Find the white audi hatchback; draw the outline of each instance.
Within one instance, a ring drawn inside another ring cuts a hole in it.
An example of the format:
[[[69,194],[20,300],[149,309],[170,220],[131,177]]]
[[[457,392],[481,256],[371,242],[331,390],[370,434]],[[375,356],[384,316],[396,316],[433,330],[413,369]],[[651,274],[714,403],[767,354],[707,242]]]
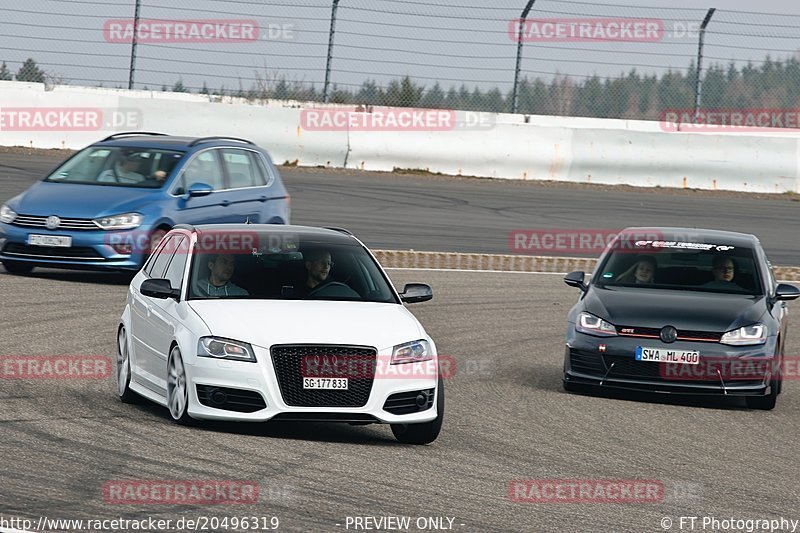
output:
[[[356,424],[389,423],[396,438],[403,443],[427,444],[438,438],[444,414],[444,392],[435,344],[404,304],[429,300],[433,296],[429,285],[409,284],[399,294],[379,264],[362,242],[345,230],[293,226],[239,225],[176,226],[165,238],[131,283],[118,331],[118,395],[126,404],[142,397],[167,407],[173,419],[182,424],[198,419],[254,422],[273,420],[334,421]]]

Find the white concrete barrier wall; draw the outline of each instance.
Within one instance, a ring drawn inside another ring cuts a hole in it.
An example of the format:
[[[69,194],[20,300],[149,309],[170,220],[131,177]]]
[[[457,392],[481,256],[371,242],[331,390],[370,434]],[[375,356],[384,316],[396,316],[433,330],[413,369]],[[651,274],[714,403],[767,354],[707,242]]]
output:
[[[100,108],[104,110],[136,110],[142,118],[135,128],[106,126],[92,131],[56,130],[19,131],[0,123],[0,145],[78,149],[118,130],[139,129],[191,136],[226,135],[248,138],[269,150],[277,164],[287,162],[307,166],[346,167],[369,170],[420,169],[447,174],[513,179],[546,180],[781,193],[800,192],[800,134],[783,129],[761,133],[676,133],[662,131],[658,122],[574,117],[528,116],[503,114],[491,115],[492,127],[483,129],[458,129],[442,132],[410,131],[307,131],[301,126],[302,103],[272,101],[256,104],[237,99],[178,93],[58,86],[47,89],[41,84],[0,81],[0,112],[13,108],[59,109],[68,108]]]

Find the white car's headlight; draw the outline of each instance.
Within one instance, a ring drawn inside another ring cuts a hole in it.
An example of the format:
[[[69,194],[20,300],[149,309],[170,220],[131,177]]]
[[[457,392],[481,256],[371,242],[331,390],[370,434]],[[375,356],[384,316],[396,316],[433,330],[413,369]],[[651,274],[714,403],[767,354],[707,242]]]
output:
[[[726,332],[720,339],[720,343],[728,345],[740,346],[765,344],[766,340],[766,335],[767,329],[765,325],[761,324],[754,324],[742,327],[738,329]]]
[[[109,230],[133,229],[140,226],[144,217],[138,213],[128,213],[95,219],[93,221],[100,229]]]
[[[0,222],[9,224],[13,222],[17,217],[17,213],[10,208],[6,205],[2,205],[0,208]]]
[[[597,336],[607,337],[612,336],[616,336],[617,332],[615,326],[608,322],[598,317],[587,312],[581,312],[576,323],[576,330],[582,333]]]
[[[199,339],[198,348],[198,356],[213,358],[252,362],[257,362],[251,344],[224,338],[214,337],[203,337]]]
[[[433,359],[433,354],[429,343],[424,339],[415,341],[395,346],[393,349],[391,364],[397,364],[419,362]]]

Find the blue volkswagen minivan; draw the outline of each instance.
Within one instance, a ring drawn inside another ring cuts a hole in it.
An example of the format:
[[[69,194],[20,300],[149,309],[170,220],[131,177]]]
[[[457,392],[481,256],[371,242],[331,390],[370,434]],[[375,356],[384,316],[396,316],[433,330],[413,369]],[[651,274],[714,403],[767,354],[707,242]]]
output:
[[[175,225],[221,223],[290,224],[290,197],[267,151],[244,139],[225,137],[187,138],[147,132],[129,132],[112,135],[78,152],[59,166],[49,176],[0,206],[0,260],[10,274],[27,274],[35,267],[122,270],[138,270],[163,235]]]

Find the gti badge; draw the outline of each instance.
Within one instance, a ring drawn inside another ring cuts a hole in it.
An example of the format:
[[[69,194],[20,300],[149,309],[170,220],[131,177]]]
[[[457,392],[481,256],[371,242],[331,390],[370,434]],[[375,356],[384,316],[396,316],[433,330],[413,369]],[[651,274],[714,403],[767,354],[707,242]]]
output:
[[[54,230],[58,228],[60,226],[61,222],[60,218],[57,216],[53,215],[46,218],[45,225],[47,229]]]

